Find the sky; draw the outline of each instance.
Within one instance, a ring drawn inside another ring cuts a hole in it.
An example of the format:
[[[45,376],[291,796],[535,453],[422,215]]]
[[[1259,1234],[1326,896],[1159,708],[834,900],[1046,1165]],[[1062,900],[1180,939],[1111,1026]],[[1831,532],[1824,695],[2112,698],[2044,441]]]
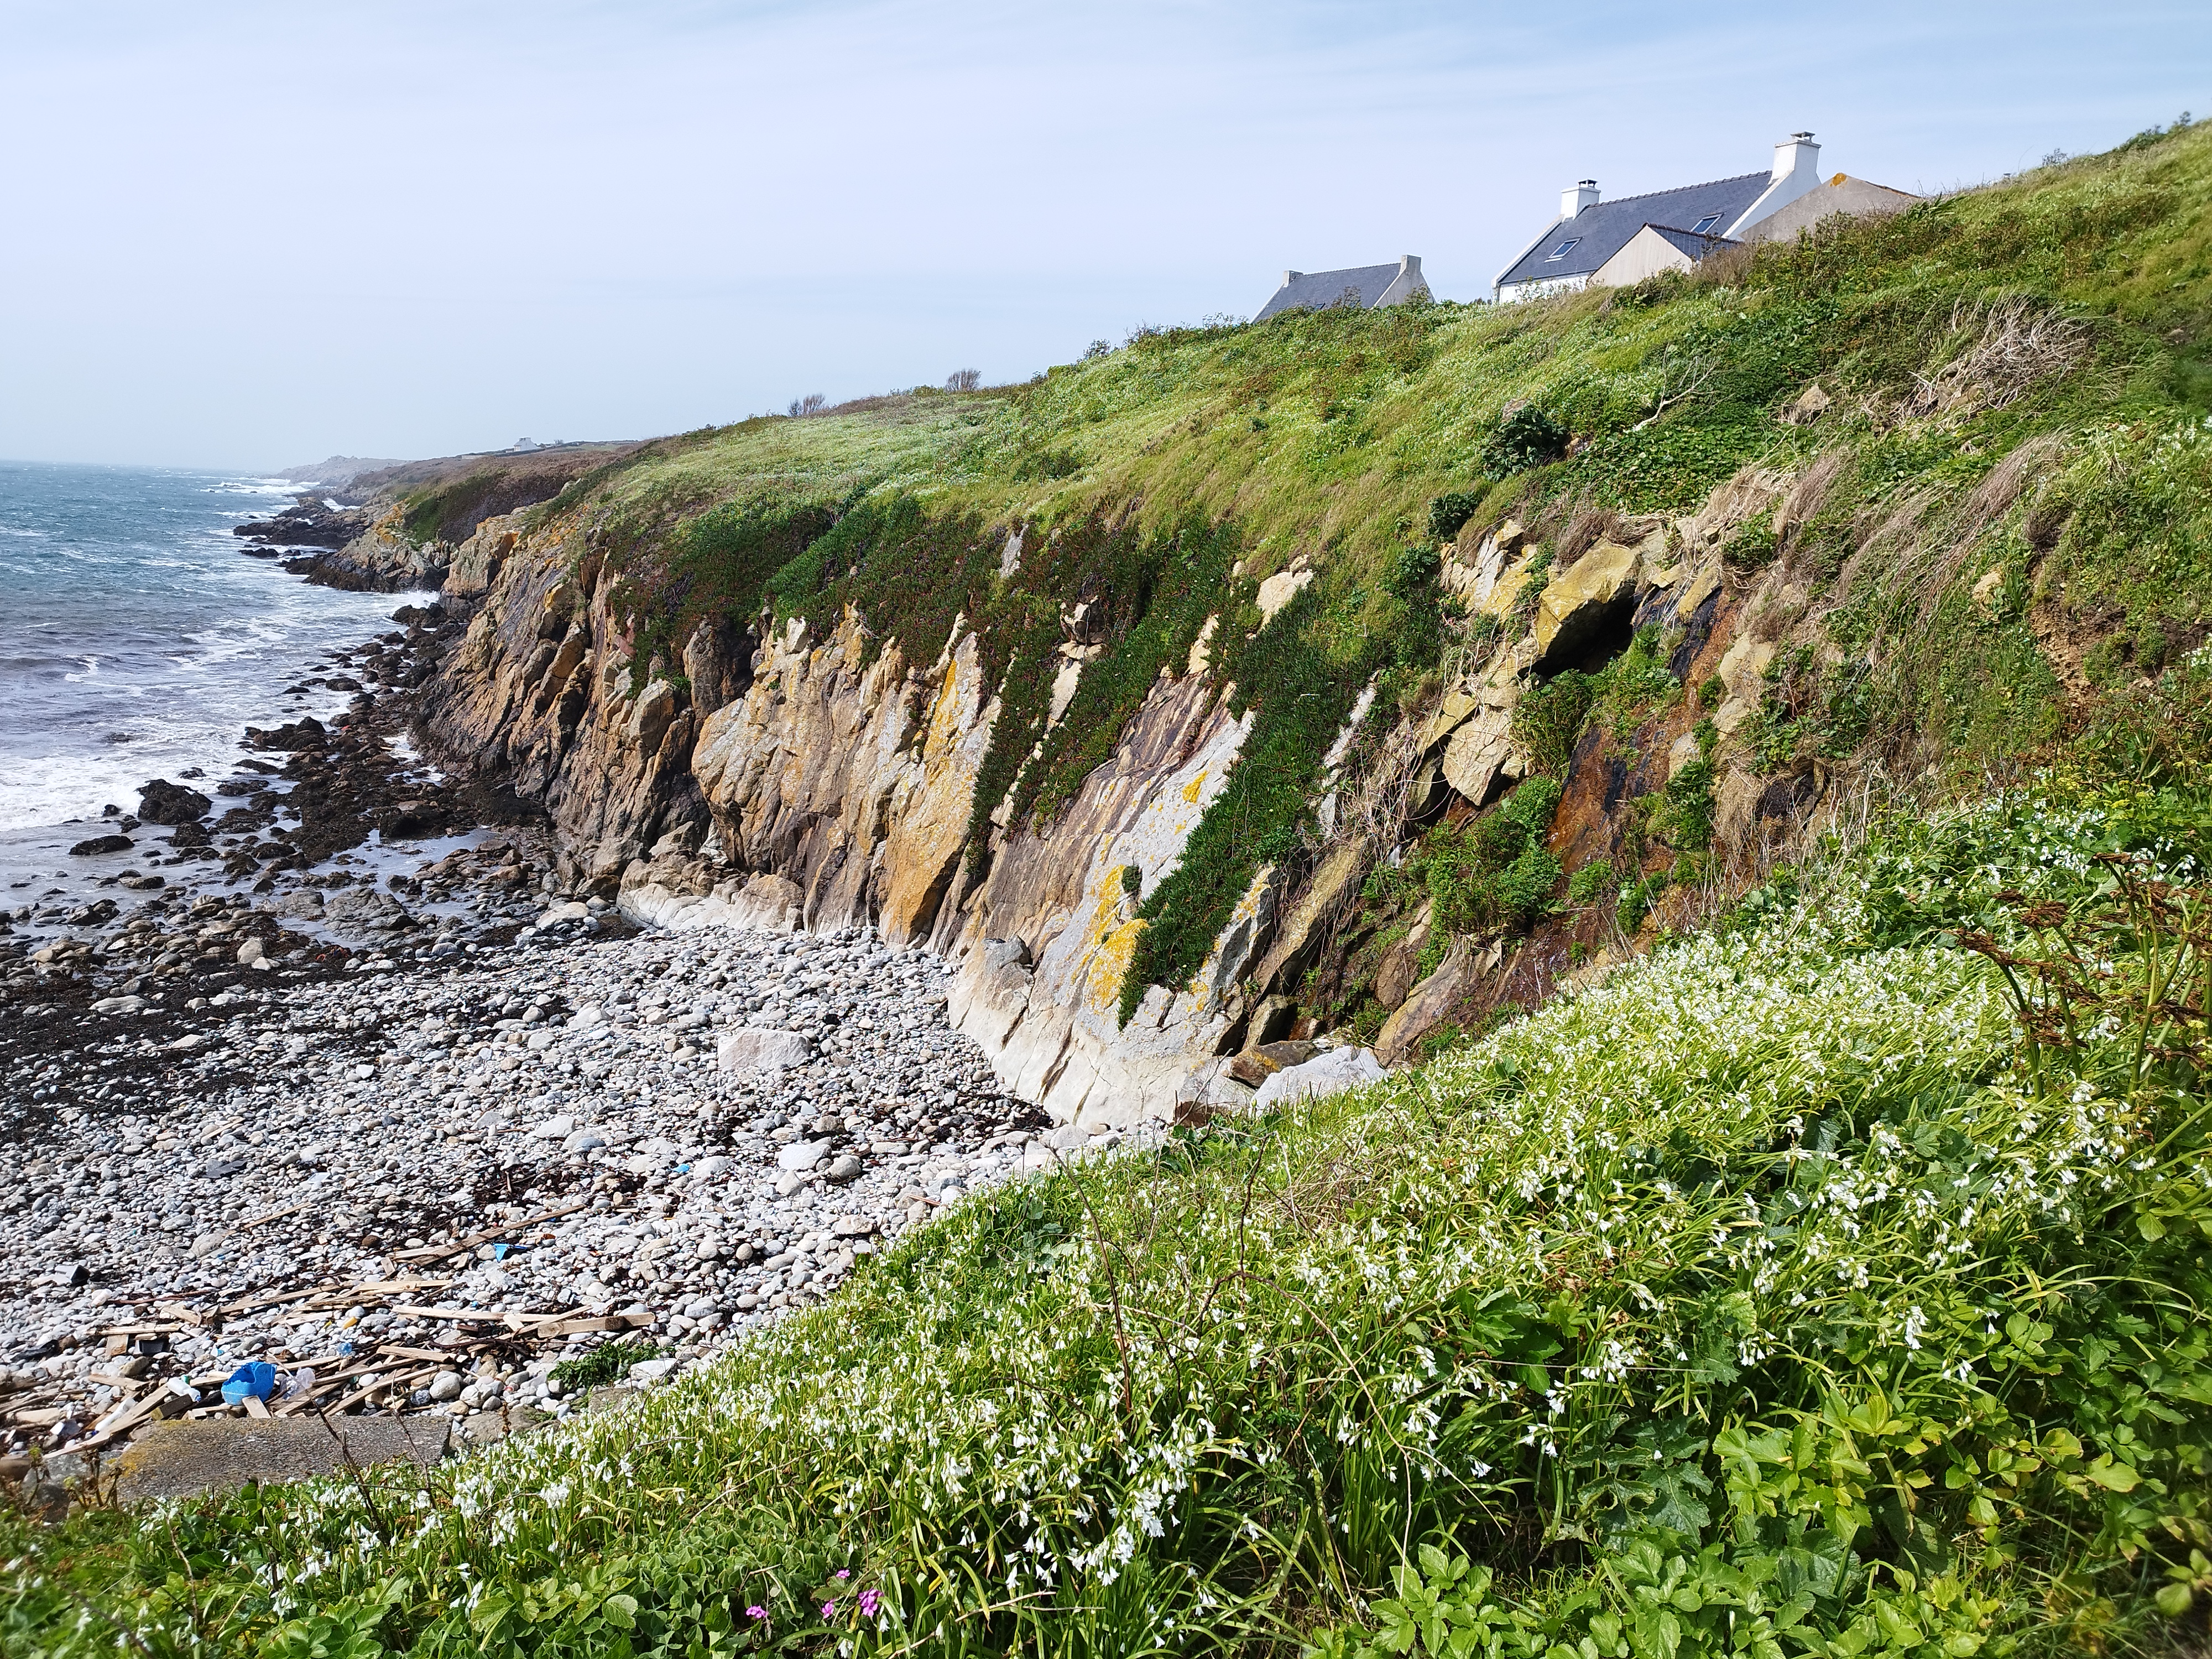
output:
[[[1855,6],[1462,3],[1124,0],[1109,7],[896,0],[538,0],[371,3],[0,0],[0,458],[269,469],[337,453],[411,458],[562,439],[641,437],[737,420],[817,391],[834,401],[981,370],[987,382],[1020,380],[1139,326],[1255,312],[1288,266],[1311,271],[1418,255],[1440,297],[1472,300],[1552,220],[1562,186],[1593,176],[1608,198],[1765,168],[1785,133],[1815,131],[1823,167],[1920,192],[1979,182],[2212,106],[2212,6],[2179,3],[1863,0]]]

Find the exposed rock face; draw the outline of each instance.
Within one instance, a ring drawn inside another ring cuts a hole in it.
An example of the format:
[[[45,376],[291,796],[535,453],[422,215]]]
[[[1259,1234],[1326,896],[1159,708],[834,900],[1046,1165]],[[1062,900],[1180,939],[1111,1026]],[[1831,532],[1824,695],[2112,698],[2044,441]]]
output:
[[[1376,1056],[1385,1066],[1402,1064],[1420,1038],[1434,1029],[1486,965],[1495,965],[1494,948],[1488,964],[1479,960],[1466,939],[1455,941],[1435,971],[1409,990],[1376,1038]]]
[[[356,510],[321,514],[314,536],[299,537],[290,527],[291,512],[267,524],[273,533],[263,538],[278,546],[310,545],[326,550],[284,559],[283,568],[314,584],[356,592],[401,592],[437,587],[446,580],[449,570],[448,551],[441,543],[416,546],[401,529],[402,509],[395,507],[372,525],[366,513]],[[240,534],[261,526],[240,526]]]
[[[1144,927],[1122,884],[1122,866],[1136,865],[1148,891],[1179,862],[1187,837],[1222,786],[1250,722],[1232,719],[1206,678],[1188,678],[1158,682],[1108,764],[1095,771],[1048,831],[1018,831],[1000,851],[986,882],[963,907],[968,918],[952,945],[962,969],[949,1003],[954,1023],[988,1047],[996,1036],[1000,1073],[1018,1092],[1044,1105],[1057,1116],[1086,1124],[1120,1124],[1166,1114],[1237,1016],[1237,989],[1273,925],[1277,886],[1271,869],[1256,875],[1192,983],[1181,992],[1150,988],[1125,1028],[1118,1020],[1122,975]],[[986,949],[991,940],[1019,942],[1019,956]]]
[[[1539,597],[1531,633],[1536,653],[1534,665],[1540,673],[1567,665],[1596,642],[1607,627],[1626,620],[1633,604],[1633,586],[1638,562],[1635,549],[1601,540],[1569,568],[1551,579]]]
[[[979,823],[975,787],[1001,706],[988,644],[957,621],[932,660],[918,661],[856,611],[784,622],[722,617],[641,653],[591,532],[573,516],[530,532],[514,517],[486,517],[448,557],[446,592],[475,614],[428,702],[432,744],[495,770],[550,815],[562,840],[564,879],[611,897],[635,921],[677,928],[720,923],[785,931],[872,924],[894,945],[926,945],[952,962],[948,1016],[985,1048],[1006,1085],[1066,1121],[1092,1127],[1249,1101],[1255,1061],[1228,1056],[1312,1030],[1297,1024],[1301,983],[1358,912],[1358,896],[1393,832],[1370,817],[1340,821],[1334,792],[1321,814],[1335,839],[1296,888],[1269,867],[1257,872],[1197,973],[1179,989],[1150,987],[1123,1021],[1121,986],[1146,927],[1123,872],[1149,893],[1174,869],[1242,750],[1253,717],[1231,717],[1212,664],[1218,617],[1153,684],[1114,750],[1048,824]],[[1723,733],[1756,706],[1771,647],[1735,633],[1751,596],[1731,590],[1717,550],[1731,528],[1778,502],[1790,482],[1746,470],[1693,518],[1621,526],[1531,594],[1540,550],[1516,524],[1461,538],[1441,576],[1447,591],[1508,623],[1505,641],[1390,740],[1403,744],[1405,815],[1483,809],[1529,770],[1513,733],[1522,691],[1646,622],[1672,629],[1671,671],[1693,685],[1717,672],[1729,691]],[[1455,940],[1436,972],[1415,985],[1425,923],[1376,968],[1373,993],[1391,1014],[1376,1044],[1385,1064],[1398,1064],[1474,992],[1505,981],[1495,945]],[[1617,805],[1656,788],[1696,752],[1694,702],[1683,699],[1603,778],[1571,785],[1551,844],[1570,867],[1607,852]],[[1722,824],[1757,827],[1765,783],[1726,763],[1715,791]],[[1103,645],[1087,635],[1062,647],[1048,716],[1060,711]],[[1286,605],[1314,573],[1300,566],[1270,579],[1273,606]],[[737,1068],[775,1063],[750,1053],[729,1056]]]

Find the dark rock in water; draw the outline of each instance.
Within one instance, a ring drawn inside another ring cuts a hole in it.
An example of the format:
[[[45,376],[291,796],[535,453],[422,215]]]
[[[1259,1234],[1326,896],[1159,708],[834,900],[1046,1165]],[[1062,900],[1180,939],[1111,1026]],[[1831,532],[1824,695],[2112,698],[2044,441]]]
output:
[[[143,787],[138,817],[145,822],[176,826],[200,819],[212,808],[210,798],[196,790],[157,777]]]
[[[74,845],[69,849],[71,856],[90,856],[131,851],[135,844],[127,836],[108,835],[87,839]]]
[[[352,550],[336,550],[285,558],[283,567],[289,574],[302,577],[311,583],[349,592],[394,592],[442,586],[451,567],[411,550],[400,554],[380,554],[373,548],[359,557]]]
[[[264,777],[250,776],[227,780],[217,786],[216,793],[221,796],[233,798],[252,795],[268,789],[270,786]]]
[[[428,800],[414,799],[398,803],[386,812],[379,815],[379,829],[387,837],[419,837],[435,834],[445,828],[447,814],[438,802]]]
[[[264,750],[296,750],[323,746],[328,740],[328,730],[317,720],[311,716],[271,729],[247,726],[245,741],[247,746]]]
[[[369,528],[370,514],[360,509],[329,507],[312,494],[296,497],[296,504],[268,520],[246,522],[234,527],[233,534],[272,547],[312,547],[332,550],[343,549]]]
[[[335,676],[325,682],[327,690],[343,692],[357,692],[364,688],[360,681],[349,676]]]

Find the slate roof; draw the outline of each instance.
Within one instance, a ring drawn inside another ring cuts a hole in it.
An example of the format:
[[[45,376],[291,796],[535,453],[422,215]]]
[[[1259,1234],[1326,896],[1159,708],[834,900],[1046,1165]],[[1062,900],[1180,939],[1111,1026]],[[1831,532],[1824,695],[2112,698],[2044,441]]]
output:
[[[1702,184],[1595,204],[1571,219],[1558,220],[1497,281],[1497,287],[1589,275],[1604,264],[1647,224],[1661,228],[1693,226],[1706,216],[1718,215],[1716,231],[1729,230],[1774,181],[1768,170]],[[1569,238],[1577,239],[1575,246],[1560,260],[1547,257]]]
[[[1401,270],[1398,262],[1316,273],[1298,273],[1283,285],[1252,319],[1256,322],[1292,308],[1319,310],[1335,305],[1348,288],[1358,291],[1362,308],[1373,308]]]

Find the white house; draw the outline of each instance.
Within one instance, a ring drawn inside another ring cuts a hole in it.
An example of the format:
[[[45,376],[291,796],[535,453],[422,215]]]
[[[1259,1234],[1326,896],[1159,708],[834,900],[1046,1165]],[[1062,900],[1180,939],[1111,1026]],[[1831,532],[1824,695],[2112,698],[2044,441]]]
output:
[[[1605,203],[1594,179],[1582,179],[1562,193],[1559,214],[1494,281],[1493,295],[1501,302],[1636,281],[1659,270],[1686,268],[1717,246],[1757,238],[1761,224],[1823,185],[1819,171],[1820,147],[1810,132],[1798,132],[1776,144],[1770,170]]]

